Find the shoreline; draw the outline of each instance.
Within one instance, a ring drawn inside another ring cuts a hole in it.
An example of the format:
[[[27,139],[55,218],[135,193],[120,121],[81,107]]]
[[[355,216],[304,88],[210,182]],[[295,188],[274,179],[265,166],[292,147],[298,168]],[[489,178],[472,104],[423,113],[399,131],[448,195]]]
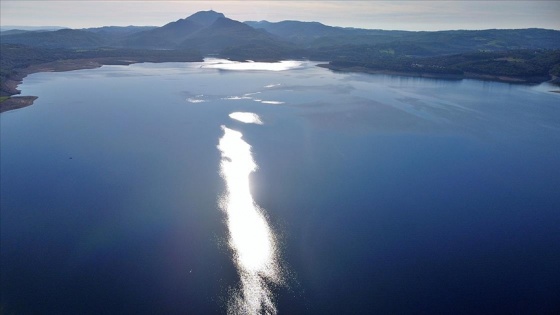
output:
[[[128,65],[145,62],[176,62],[179,60],[156,60],[152,58],[141,59],[137,58],[115,57],[106,57],[102,58],[76,59],[61,60],[33,65],[23,69],[18,69],[13,77],[3,82],[3,90],[9,93],[9,98],[0,102],[0,113],[29,106],[39,97],[35,96],[20,96],[21,91],[17,87],[22,83],[24,78],[31,74],[45,72],[60,72],[98,68],[104,65]],[[530,80],[522,78],[503,76],[472,73],[455,74],[416,73],[395,71],[389,70],[376,70],[363,67],[339,67],[327,63],[323,64],[318,64],[315,66],[338,72],[364,73],[371,74],[379,74],[449,80],[456,80],[471,79],[507,83],[530,84],[538,84],[546,82],[555,82],[555,77],[551,80]],[[196,62],[202,60],[188,60],[183,62]],[[553,93],[560,93],[560,90],[552,90]]]
[[[474,79],[484,81],[491,81],[505,83],[532,84],[537,84],[554,81],[549,78],[546,80],[541,79],[539,80],[532,80],[525,78],[514,77],[495,75],[473,73],[455,74],[439,74],[435,73],[409,72],[404,72],[388,70],[378,70],[361,67],[339,67],[328,64],[318,64],[317,66],[337,72],[368,73],[366,74],[378,74],[393,75],[409,77],[415,77],[436,79],[453,80]]]
[[[16,69],[16,73],[9,79],[2,83],[3,90],[7,92],[9,98],[0,102],[0,113],[32,105],[39,96],[20,96],[21,92],[17,87],[22,83],[24,78],[34,73],[51,72],[62,72],[78,70],[93,69],[98,68],[104,65],[129,65],[137,63],[150,62],[158,63],[165,62],[196,62],[202,60],[178,60],[175,58],[170,58],[170,60],[163,60],[156,58],[139,58],[117,57],[100,57],[102,58],[72,59],[58,60],[45,63],[32,65],[23,69]]]
[[[39,97],[36,96],[12,96],[7,99],[0,102],[0,113],[25,107],[32,105],[34,101]]]
[[[61,60],[40,64],[30,66],[26,68],[17,70],[15,75],[3,83],[4,90],[11,94],[8,99],[0,102],[0,113],[29,106],[32,105],[39,96],[20,96],[21,91],[17,88],[22,83],[24,78],[31,74],[45,72],[62,72],[75,70],[92,69],[101,67],[108,61],[107,58],[97,58],[93,59],[81,59]]]

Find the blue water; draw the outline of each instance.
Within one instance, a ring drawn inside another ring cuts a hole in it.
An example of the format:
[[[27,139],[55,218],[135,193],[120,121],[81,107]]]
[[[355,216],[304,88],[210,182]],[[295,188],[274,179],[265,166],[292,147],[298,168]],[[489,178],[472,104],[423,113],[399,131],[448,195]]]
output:
[[[24,79],[23,94],[40,96],[33,106],[0,114],[1,304],[6,314],[225,314],[240,280],[228,243],[228,232],[219,201],[226,189],[220,173],[221,156],[217,146],[224,133],[222,126],[241,132],[259,169],[251,174],[251,192],[276,236],[284,281],[272,286],[277,314],[481,314],[485,313],[552,314],[560,311],[560,99],[548,85],[531,86],[469,80],[453,81],[378,75],[335,73],[309,64],[287,71],[226,71],[203,68],[196,62],[103,67],[99,69],[34,74]],[[245,124],[228,117],[233,112],[257,113],[263,125]]]

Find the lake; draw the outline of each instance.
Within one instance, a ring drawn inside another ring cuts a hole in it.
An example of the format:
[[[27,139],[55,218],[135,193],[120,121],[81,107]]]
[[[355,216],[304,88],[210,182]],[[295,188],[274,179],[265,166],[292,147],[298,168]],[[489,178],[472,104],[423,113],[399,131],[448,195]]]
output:
[[[315,62],[287,61],[272,65],[256,63],[240,64],[211,59],[201,63],[138,64],[68,72],[32,74],[20,86],[24,95],[39,95],[33,106],[1,114],[1,305],[6,314],[221,314],[267,313],[290,314],[477,314],[487,313],[550,314],[560,311],[560,96],[548,85],[531,86],[469,80],[445,80],[351,73],[336,73],[315,66]]]

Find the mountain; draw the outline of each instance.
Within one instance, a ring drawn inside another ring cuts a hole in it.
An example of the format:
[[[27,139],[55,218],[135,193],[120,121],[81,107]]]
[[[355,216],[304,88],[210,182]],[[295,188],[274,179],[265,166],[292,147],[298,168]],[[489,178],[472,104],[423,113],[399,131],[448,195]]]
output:
[[[175,21],[158,28],[136,33],[122,40],[118,45],[126,47],[161,49],[194,49],[206,54],[216,54],[227,48],[253,46],[275,46],[278,39],[267,32],[262,30],[257,30],[243,23],[227,18],[223,14],[211,10],[198,12],[186,18]]]
[[[225,15],[221,13],[216,12],[212,10],[208,10],[210,11],[200,11],[188,17],[187,20],[188,20],[199,25],[203,27],[207,27],[211,25],[217,20],[221,18],[225,18]]]
[[[249,21],[243,22],[254,28],[264,30],[285,40],[300,44],[304,44],[309,47],[348,44],[352,44],[377,43],[397,40],[405,34],[414,32],[400,31],[374,30],[354,28],[348,28],[328,26],[318,22],[306,22],[289,20],[287,21],[274,22],[262,21]]]
[[[273,45],[276,41],[271,35],[266,32],[259,31],[245,24],[225,17],[222,17],[217,19],[210,25],[192,34],[181,43],[181,47],[195,48],[204,53],[217,53],[226,48],[240,46],[245,46],[250,44]]]
[[[318,22],[309,22],[293,21],[289,20],[289,21],[274,22],[262,21],[257,22],[255,21],[246,21],[244,23],[256,29],[261,29],[266,31],[283,39],[298,43],[305,43],[321,37],[343,35],[347,33],[345,29],[337,27],[328,26]]]
[[[186,48],[198,50],[204,54],[222,54],[227,51],[224,56],[249,56],[252,49],[260,59],[268,53],[275,58],[293,56],[333,60],[343,57],[364,60],[375,58],[379,55],[410,56],[433,56],[483,51],[498,51],[518,49],[560,49],[560,31],[540,29],[498,30],[465,30],[424,32],[373,30],[327,26],[318,22],[287,21],[275,22],[262,21],[258,22],[250,21],[243,23],[227,18],[223,14],[211,10],[198,12],[160,27],[105,27],[76,30],[68,29],[53,31],[12,31],[0,33],[2,43],[17,44],[46,48],[88,49],[102,47],[148,49],[181,49]]]
[[[137,33],[125,39],[120,43],[122,46],[148,48],[166,48],[168,49],[175,48],[187,39],[190,35],[203,28],[210,26],[218,19],[226,17],[222,14],[211,10],[209,11],[200,11],[184,19],[181,19],[167,24],[161,27]]]

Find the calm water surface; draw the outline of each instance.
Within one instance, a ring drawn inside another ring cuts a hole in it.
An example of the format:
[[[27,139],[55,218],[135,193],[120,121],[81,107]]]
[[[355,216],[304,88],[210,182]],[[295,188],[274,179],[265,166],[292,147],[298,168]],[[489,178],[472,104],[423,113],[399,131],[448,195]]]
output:
[[[560,305],[560,95],[548,92],[554,87],[517,85],[469,80],[451,81],[378,75],[333,73],[309,63],[285,62],[266,71],[254,64],[246,67],[209,61],[202,63],[139,64],[59,73],[38,73],[25,78],[22,94],[40,96],[33,106],[0,115],[1,165],[1,305],[6,314],[214,314],[263,312],[285,314],[409,314],[558,313]]]

